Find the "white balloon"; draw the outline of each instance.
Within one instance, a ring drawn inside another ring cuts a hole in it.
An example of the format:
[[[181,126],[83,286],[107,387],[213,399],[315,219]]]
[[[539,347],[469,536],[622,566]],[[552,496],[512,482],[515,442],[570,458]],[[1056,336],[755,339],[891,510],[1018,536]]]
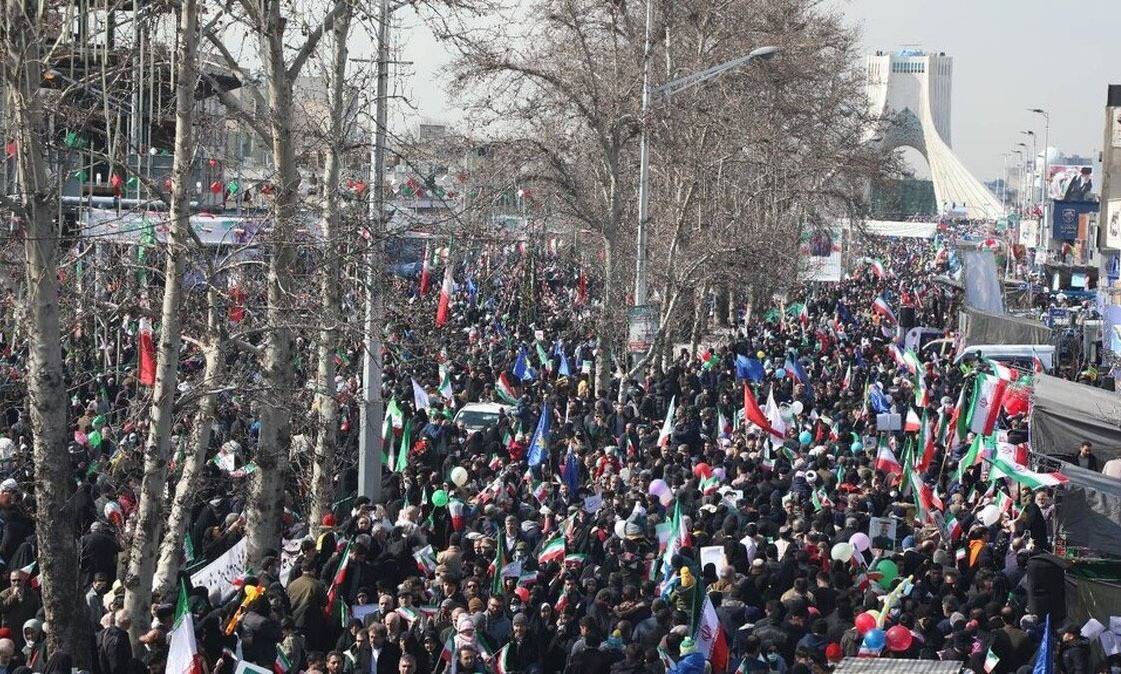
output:
[[[791,404],[791,410],[794,415],[800,415],[804,410],[804,404],[800,401],[796,401]]]
[[[614,533],[616,537],[621,539],[625,538],[625,529],[627,524],[626,520],[617,520],[614,525]]]
[[[467,470],[460,466],[455,466],[451,472],[451,479],[454,484],[459,487],[463,487],[467,482],[469,477]]]
[[[997,522],[1000,519],[1001,511],[996,505],[990,504],[983,508],[977,516],[986,527],[991,526]]]
[[[625,482],[629,481],[631,476],[631,472],[629,468],[625,467],[620,470],[619,475],[620,479],[621,479]]]
[[[834,545],[831,550],[831,558],[836,561],[847,563],[853,557],[854,549],[851,544],[842,541]]]

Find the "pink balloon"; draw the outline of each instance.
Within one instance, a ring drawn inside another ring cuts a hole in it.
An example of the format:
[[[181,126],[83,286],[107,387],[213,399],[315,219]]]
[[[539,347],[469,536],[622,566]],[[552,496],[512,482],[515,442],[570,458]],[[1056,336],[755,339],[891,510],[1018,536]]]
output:
[[[851,535],[849,542],[858,550],[862,552],[867,551],[871,546],[871,542],[866,533],[858,532]]]
[[[78,431],[74,431],[74,441],[84,446],[88,446],[88,438],[84,432]]]
[[[895,652],[900,652],[908,650],[912,644],[913,640],[913,636],[909,629],[901,625],[897,625],[888,629],[886,633],[886,641],[888,649]]]
[[[655,496],[660,496],[664,493],[669,491],[668,484],[661,478],[652,480],[649,486],[648,491],[649,494]]]

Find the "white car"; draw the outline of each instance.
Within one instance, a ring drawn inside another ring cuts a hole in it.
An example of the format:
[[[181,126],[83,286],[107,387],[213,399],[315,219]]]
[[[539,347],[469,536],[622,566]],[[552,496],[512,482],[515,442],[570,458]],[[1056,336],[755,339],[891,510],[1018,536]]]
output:
[[[484,429],[497,423],[502,413],[509,413],[514,407],[497,403],[468,403],[458,410],[453,420],[458,424],[462,423],[469,435]]]

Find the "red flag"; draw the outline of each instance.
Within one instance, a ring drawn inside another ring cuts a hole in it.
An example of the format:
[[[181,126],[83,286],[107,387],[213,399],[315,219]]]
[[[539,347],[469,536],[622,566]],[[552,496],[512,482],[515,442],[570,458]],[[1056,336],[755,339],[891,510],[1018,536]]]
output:
[[[139,320],[138,336],[139,342],[139,358],[138,379],[141,384],[149,387],[154,386],[156,375],[156,355],[153,337],[151,321],[145,317]]]
[[[746,419],[756,426],[773,436],[782,439],[784,436],[773,428],[752,394],[747,382],[744,382],[744,414]]]
[[[436,327],[442,327],[447,323],[450,299],[452,292],[452,265],[450,259],[445,267],[443,282],[441,287],[437,313],[435,323]]]

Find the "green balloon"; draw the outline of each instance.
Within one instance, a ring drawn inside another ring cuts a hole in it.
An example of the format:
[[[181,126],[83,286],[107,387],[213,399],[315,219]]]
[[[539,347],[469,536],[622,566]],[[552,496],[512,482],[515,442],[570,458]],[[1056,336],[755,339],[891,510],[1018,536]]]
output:
[[[431,497],[431,504],[437,507],[442,507],[446,506],[449,500],[448,494],[445,490],[441,489],[434,492]],[[92,443],[92,436],[91,438],[91,445]]]
[[[899,571],[895,562],[891,560],[883,560],[876,565],[874,571],[879,572],[881,576],[880,586],[885,588],[889,587],[898,576]]]
[[[92,420],[92,424],[95,429],[99,429],[106,425],[106,421],[104,415],[98,415]]]
[[[240,189],[240,185],[236,181],[232,181],[226,186],[231,196],[237,194]]]
[[[89,445],[93,448],[98,448],[102,442],[102,437],[100,432],[95,430],[88,435],[88,439]]]

